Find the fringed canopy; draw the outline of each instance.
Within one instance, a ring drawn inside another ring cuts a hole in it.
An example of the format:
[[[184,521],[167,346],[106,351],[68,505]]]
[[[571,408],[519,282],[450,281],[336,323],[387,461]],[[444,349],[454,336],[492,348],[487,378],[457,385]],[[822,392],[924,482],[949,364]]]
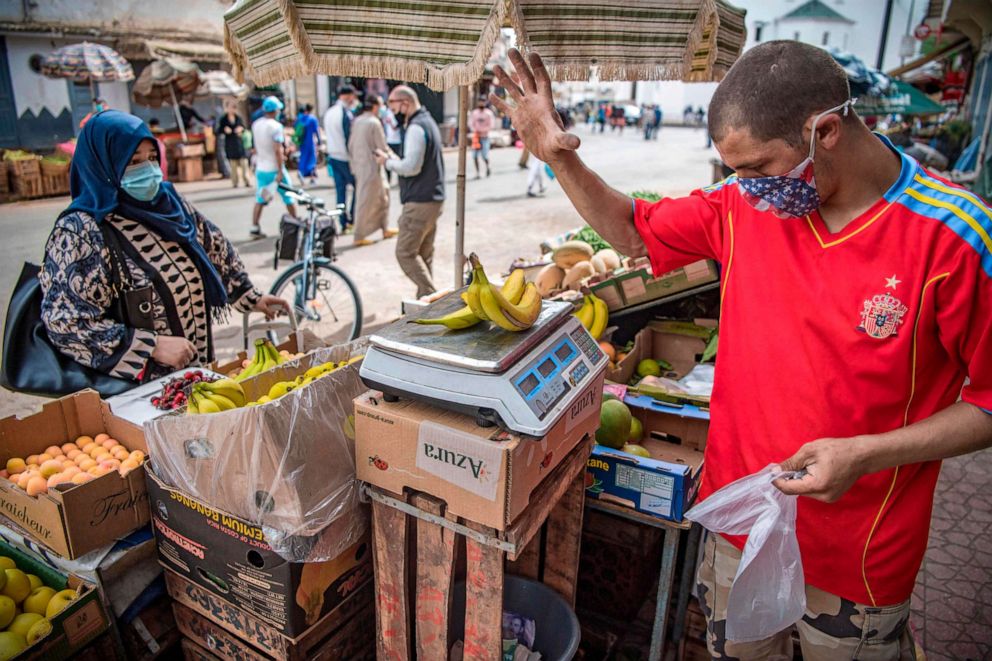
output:
[[[225,15],[225,46],[232,60],[236,77],[241,81],[247,76],[260,86],[313,73],[385,78],[425,83],[436,91],[474,83],[481,75],[508,11],[522,49],[540,51],[555,80],[587,80],[594,69],[601,80],[660,80],[719,81],[739,55],[745,39],[744,12],[718,0],[526,0],[239,0]]]

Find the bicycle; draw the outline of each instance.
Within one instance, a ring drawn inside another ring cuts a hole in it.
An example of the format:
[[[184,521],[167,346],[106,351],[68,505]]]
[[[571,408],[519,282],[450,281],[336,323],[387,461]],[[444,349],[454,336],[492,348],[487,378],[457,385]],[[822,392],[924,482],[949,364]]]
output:
[[[274,269],[278,270],[280,256],[295,262],[279,275],[270,290],[270,294],[282,297],[293,305],[298,326],[309,330],[325,341],[335,343],[353,340],[359,337],[362,327],[362,302],[356,286],[343,270],[332,263],[338,258],[333,248],[344,207],[327,210],[324,200],[312,196],[303,190],[280,184],[277,188],[309,211],[306,217],[301,219],[284,216],[275,250]]]

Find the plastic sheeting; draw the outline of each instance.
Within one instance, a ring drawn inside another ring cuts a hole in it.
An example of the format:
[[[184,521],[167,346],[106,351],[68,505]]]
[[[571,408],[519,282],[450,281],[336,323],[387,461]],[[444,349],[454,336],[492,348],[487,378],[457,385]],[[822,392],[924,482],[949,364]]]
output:
[[[281,556],[293,562],[319,562],[335,558],[364,534],[368,525],[366,509],[359,504],[359,486],[355,474],[353,399],[366,389],[359,377],[360,361],[322,377],[271,402],[255,406],[202,415],[170,415],[145,423],[145,434],[155,472],[164,482],[215,508],[261,526],[271,547]],[[362,339],[348,344],[316,350],[299,359],[242,382],[249,402],[268,392],[274,383],[295,378],[310,367],[329,361],[345,361],[365,353],[366,343]]]

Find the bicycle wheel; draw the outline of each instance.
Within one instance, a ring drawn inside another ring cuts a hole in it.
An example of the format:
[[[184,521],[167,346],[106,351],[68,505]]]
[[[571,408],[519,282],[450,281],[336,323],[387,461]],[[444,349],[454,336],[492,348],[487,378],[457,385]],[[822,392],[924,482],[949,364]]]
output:
[[[362,306],[359,292],[346,273],[325,259],[317,259],[309,264],[310,272],[306,278],[309,292],[304,290],[304,264],[299,262],[290,267],[280,275],[271,288],[270,293],[285,299],[294,306],[297,317],[298,327],[308,329],[322,339],[333,344],[355,339],[360,336],[362,325]]]

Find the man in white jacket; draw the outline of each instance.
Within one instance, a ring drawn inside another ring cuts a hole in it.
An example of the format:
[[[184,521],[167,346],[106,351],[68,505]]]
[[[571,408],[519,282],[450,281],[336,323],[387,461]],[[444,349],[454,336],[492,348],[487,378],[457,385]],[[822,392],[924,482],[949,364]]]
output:
[[[355,181],[349,166],[348,143],[356,98],[355,88],[347,84],[338,88],[338,100],[324,113],[323,122],[327,147],[328,165],[328,173],[334,180],[337,204],[346,205],[348,185],[355,186]],[[347,230],[353,223],[354,199],[353,193],[351,206],[344,216],[342,231]]]

